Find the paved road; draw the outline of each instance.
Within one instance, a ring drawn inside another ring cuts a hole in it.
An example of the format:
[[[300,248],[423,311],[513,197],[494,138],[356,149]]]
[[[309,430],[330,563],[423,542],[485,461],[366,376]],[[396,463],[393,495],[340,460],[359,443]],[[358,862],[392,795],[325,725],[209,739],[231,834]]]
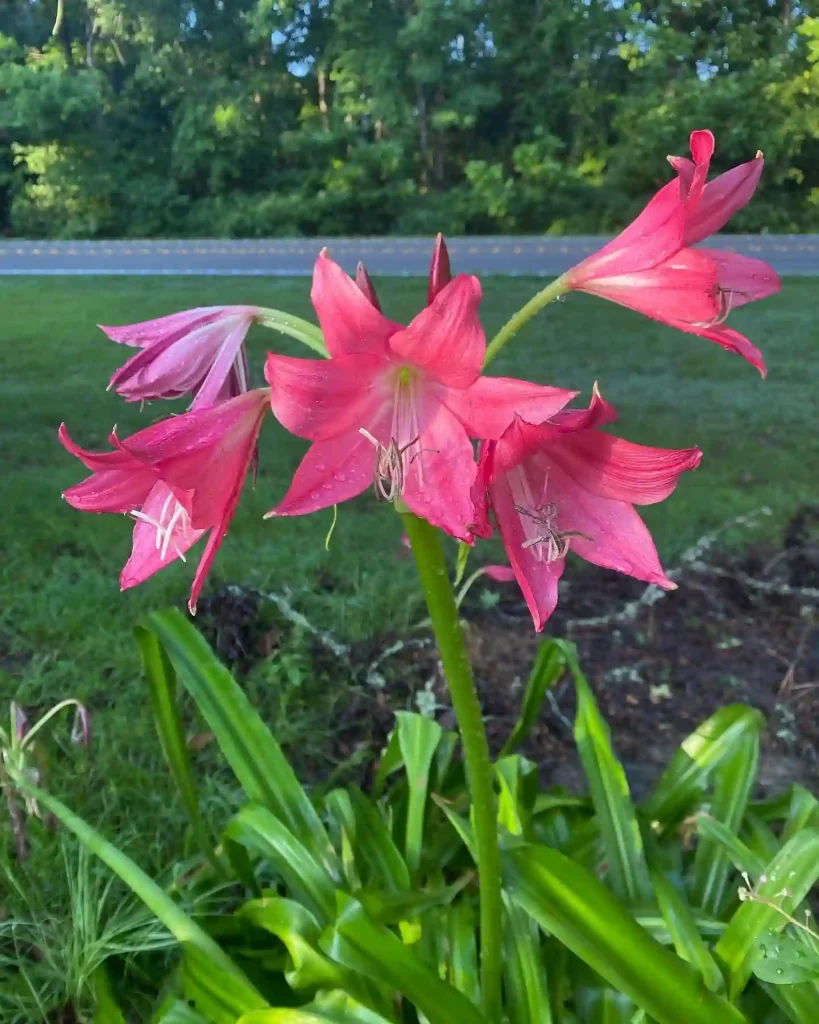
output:
[[[0,241],[0,275],[162,275],[309,276],[316,254],[325,244],[335,259],[351,272],[360,258],[372,274],[397,276],[426,274],[432,247],[432,240],[411,238],[337,239],[138,241],[50,242]],[[494,236],[447,239],[455,268],[460,272],[509,275],[555,275],[564,271],[601,246],[606,239],[592,236],[565,238],[537,236],[517,237]],[[734,235],[712,240],[712,245],[767,260],[781,274],[819,275],[819,235],[752,236]]]

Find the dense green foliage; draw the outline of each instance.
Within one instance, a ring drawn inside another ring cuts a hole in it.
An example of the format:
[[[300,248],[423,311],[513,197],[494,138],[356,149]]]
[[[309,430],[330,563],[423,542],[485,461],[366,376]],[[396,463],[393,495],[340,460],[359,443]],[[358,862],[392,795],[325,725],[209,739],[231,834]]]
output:
[[[368,793],[352,785],[307,793],[243,691],[181,612],[156,613],[136,633],[162,748],[192,819],[195,852],[161,885],[71,809],[33,786],[24,771],[12,775],[13,799],[32,795],[124,882],[178,944],[168,958],[156,955],[169,941],[129,904],[112,907],[105,891],[95,911],[88,900],[101,887],[91,879],[73,897],[80,917],[71,931],[96,940],[92,950],[75,949],[43,928],[35,909],[0,928],[0,1007],[11,1024],[37,1019],[93,1019],[100,1024],[149,1020],[161,1024],[391,1024],[422,1019],[432,1024],[593,1024],[812,1024],[819,999],[819,945],[805,901],[819,874],[819,801],[800,785],[764,801],[751,801],[758,764],[762,714],[736,703],[720,709],[684,739],[646,799],[635,803],[606,725],[571,644],[545,640],[524,693],[514,737],[520,740],[537,717],[545,694],[568,674],[577,695],[574,736],[590,795],[540,789],[537,765],[516,753],[514,738],[492,768],[497,797],[494,812],[503,868],[503,1009],[492,1016],[479,975],[474,837],[458,735],[422,715],[400,712]],[[204,824],[178,709],[185,695],[195,704],[243,792],[243,805],[214,836]],[[9,958],[15,935],[35,938],[40,957],[19,946]],[[89,873],[81,857],[77,878]]]
[[[805,231],[819,227],[819,10],[811,0],[740,0],[727,4],[712,0],[491,0],[92,0],[7,0],[0,9],[0,226],[26,236],[279,235],[534,231],[596,232],[621,224],[666,175],[662,154],[686,151],[688,131],[708,125],[718,135],[718,169],[765,151],[768,164],[760,199],[734,219],[736,230]]]

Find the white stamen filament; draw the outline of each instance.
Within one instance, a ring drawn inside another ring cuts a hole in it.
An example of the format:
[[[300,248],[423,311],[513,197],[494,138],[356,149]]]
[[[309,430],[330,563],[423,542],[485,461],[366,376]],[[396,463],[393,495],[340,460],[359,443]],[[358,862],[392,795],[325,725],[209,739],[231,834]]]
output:
[[[154,528],[156,532],[155,545],[162,561],[166,560],[175,529],[179,538],[180,533],[182,544],[186,540],[190,526],[190,519],[186,510],[174,497],[173,493],[169,492],[163,504],[157,519],[137,509],[131,510],[130,515],[137,520],[144,522]],[[178,543],[174,543],[174,549],[177,555],[183,561],[187,561]],[[166,516],[173,501],[173,510],[166,524]]]

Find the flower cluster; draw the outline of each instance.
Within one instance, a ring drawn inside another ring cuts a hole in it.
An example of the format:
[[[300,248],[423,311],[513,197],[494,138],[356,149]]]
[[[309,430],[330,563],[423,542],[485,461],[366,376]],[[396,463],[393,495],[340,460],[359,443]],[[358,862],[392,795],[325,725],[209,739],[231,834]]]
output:
[[[249,390],[244,338],[252,323],[265,319],[257,307],[206,307],[126,327],[104,329],[113,340],[141,349],[113,376],[110,386],[129,401],[194,396],[189,412],[157,423],[122,441],[112,432],[110,453],[95,454],[78,447],[61,426],[60,441],[93,472],[89,478],[64,493],[69,503],[85,511],[123,513],[135,519],[132,553],[120,577],[123,589],[141,582],[210,534],[195,576],[189,604],[192,611],[214,557],[226,533],[257,446],[260,427],[267,409],[289,431],[311,443],[285,495],[268,516],[302,515],[350,500],[373,486],[377,497],[425,519],[468,545],[498,529],[538,630],[556,605],[558,585],[569,549],[589,561],[671,589],[651,538],[634,507],[666,499],[682,472],[698,466],[699,449],[669,450],[635,444],[602,430],[617,417],[595,386],[589,408],[567,408],[578,392],[482,373],[488,347],[479,316],[481,285],[473,275],[452,276],[445,244],[439,236],[433,255],[426,306],[407,327],[386,318],[363,266],[352,280],[323,250],[316,262],[311,295],[329,357],[303,360],[269,352],[265,366],[266,388]],[[718,229],[751,198],[762,171],[762,156],[706,182],[714,141],[710,131],[691,135],[692,159],[669,158],[677,174],[618,237],[559,279],[555,293],[580,290],[604,297],[738,353],[764,373],[762,356],[752,343],[724,323],[732,308],[775,293],[780,283],[765,263],[729,252],[691,247]]]

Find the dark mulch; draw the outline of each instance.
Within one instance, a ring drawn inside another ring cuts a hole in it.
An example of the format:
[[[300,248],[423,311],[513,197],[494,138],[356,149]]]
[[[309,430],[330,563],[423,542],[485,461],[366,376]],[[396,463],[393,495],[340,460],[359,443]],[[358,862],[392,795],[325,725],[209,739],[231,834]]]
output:
[[[818,511],[805,509],[790,523],[782,550],[751,549],[742,554],[714,553],[676,578],[680,588],[651,604],[638,604],[632,618],[623,612],[644,594],[645,584],[574,561],[563,580],[559,608],[548,624],[547,635],[573,639],[634,788],[639,795],[655,779],[677,745],[696,725],[726,703],[743,702],[760,709],[767,719],[760,775],[762,789],[779,789],[794,779],[816,788],[819,783],[819,617],[814,592],[819,586],[819,546],[816,542]],[[433,646],[426,632],[403,637],[381,637],[352,651],[347,665],[316,643],[315,660],[324,677],[346,687],[345,698],[335,706],[325,764],[314,758],[301,768],[319,775],[366,749],[377,755],[391,728],[395,709],[417,708],[419,697],[436,705],[435,715],[445,726],[455,724]],[[462,609],[490,739],[497,750],[516,721],[525,684],[540,641],[515,584],[476,586]],[[261,655],[273,657],[284,626],[273,624],[261,598],[233,587],[214,594],[203,617],[210,638],[240,672]],[[583,784],[570,728],[574,710],[573,685],[567,677],[554,689],[522,751],[540,765],[544,781],[576,788]],[[609,621],[598,624],[582,624],[600,616]]]

